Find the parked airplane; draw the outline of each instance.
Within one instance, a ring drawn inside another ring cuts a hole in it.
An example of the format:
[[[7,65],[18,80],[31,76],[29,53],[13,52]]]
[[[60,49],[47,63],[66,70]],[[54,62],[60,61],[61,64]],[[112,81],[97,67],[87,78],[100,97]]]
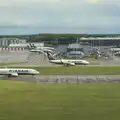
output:
[[[54,50],[54,48],[52,47],[41,47],[43,46],[40,47],[36,46],[33,44],[29,43],[30,46],[27,46],[33,49],[45,49]]]
[[[62,64],[68,66],[73,66],[78,64],[79,65],[87,65],[90,63],[88,61],[84,60],[75,60],[71,59],[73,60],[61,59],[57,59],[53,57],[51,53],[47,52],[48,59],[50,63],[58,64]]]
[[[0,70],[0,75],[4,75],[8,77],[8,78],[13,77],[18,77],[18,75],[36,75],[40,73],[38,71],[34,69],[30,69],[18,68],[3,68],[1,69]]]
[[[46,49],[33,49],[29,51],[32,52],[39,53],[48,52],[54,52],[52,50]]]
[[[29,45],[31,46],[27,46],[30,52],[40,53],[47,52],[53,52],[54,48],[50,47],[37,47],[33,44],[32,46],[31,42]]]
[[[120,48],[110,48],[109,51],[115,53],[116,52],[120,52]]]
[[[120,51],[113,54],[116,56],[120,56]]]

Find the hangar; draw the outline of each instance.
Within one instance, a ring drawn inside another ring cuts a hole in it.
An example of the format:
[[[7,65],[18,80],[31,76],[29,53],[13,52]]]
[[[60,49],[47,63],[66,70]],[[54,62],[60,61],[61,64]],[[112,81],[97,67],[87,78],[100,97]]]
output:
[[[23,50],[28,49],[28,45],[30,48],[30,44],[33,45],[35,45],[37,47],[44,47],[44,42],[40,43],[30,43],[16,44],[9,44],[9,45],[7,49],[11,51],[19,51]]]
[[[9,44],[22,44],[26,43],[27,40],[25,39],[15,38],[9,37],[11,38],[7,38],[3,37],[5,38],[0,38],[0,47],[1,47],[5,48],[9,46]]]
[[[9,44],[9,46],[7,47],[12,48],[16,48],[14,47],[19,48],[27,48],[27,46],[31,45],[29,44],[34,45],[37,47],[44,47],[44,42],[40,42],[42,43],[28,43],[18,44]]]

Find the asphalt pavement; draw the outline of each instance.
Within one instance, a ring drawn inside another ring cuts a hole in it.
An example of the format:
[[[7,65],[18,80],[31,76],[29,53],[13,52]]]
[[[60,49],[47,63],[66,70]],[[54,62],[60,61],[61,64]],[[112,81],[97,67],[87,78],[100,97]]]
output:
[[[23,51],[21,52],[1,52],[0,55],[0,63],[17,63],[15,64],[9,64],[9,66],[24,66],[22,67],[29,66],[39,66],[46,67],[48,66],[53,67],[57,67],[62,65],[58,65],[50,63],[49,64],[47,57],[45,55],[37,53],[31,53],[27,51]],[[98,60],[98,62],[96,59],[96,61],[95,60],[91,63],[93,63],[92,65],[91,64],[87,66],[89,66],[120,66],[120,58],[118,57],[113,57],[113,59],[103,60]],[[95,65],[94,62],[97,63],[95,62],[99,63],[98,65],[96,64]],[[18,63],[20,64],[17,64]]]

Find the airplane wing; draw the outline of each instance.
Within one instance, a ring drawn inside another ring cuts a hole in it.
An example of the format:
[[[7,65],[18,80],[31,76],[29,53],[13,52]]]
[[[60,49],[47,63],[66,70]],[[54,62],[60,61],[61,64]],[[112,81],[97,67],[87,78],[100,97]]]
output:
[[[11,77],[17,77],[19,75],[16,73],[11,73]]]
[[[15,73],[8,72],[10,73],[4,73],[5,76],[12,77],[18,77],[18,73],[13,72]]]
[[[66,63],[71,66],[75,66],[75,63],[71,62]]]
[[[65,61],[60,59],[62,61],[60,62],[67,66],[75,66],[75,63],[69,61]]]

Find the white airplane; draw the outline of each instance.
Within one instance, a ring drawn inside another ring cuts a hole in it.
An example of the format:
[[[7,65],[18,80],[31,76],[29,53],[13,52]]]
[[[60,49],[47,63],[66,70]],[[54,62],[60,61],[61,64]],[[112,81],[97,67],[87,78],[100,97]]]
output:
[[[112,52],[120,52],[120,48],[110,48],[109,51]]]
[[[113,54],[116,56],[120,56],[120,51]]]
[[[54,52],[52,50],[48,49],[31,49],[30,52],[40,53],[47,52]]]
[[[68,66],[82,65],[87,65],[90,63],[88,61],[84,60],[72,60],[74,59],[70,60],[62,59],[57,59],[53,57],[51,53],[47,52],[48,60],[50,63],[58,64],[62,64]]]
[[[42,53],[45,52],[53,52],[54,48],[50,47],[37,47],[33,44],[34,45],[30,44],[29,45],[31,46],[27,46],[30,52]]]
[[[27,46],[33,49],[45,49],[54,50],[54,48],[52,47],[44,47],[40,46],[42,47],[36,46],[33,44],[29,43],[30,46]]]
[[[20,75],[33,75],[31,76],[36,75],[40,74],[39,73],[38,71],[34,69],[30,69],[18,68],[1,68],[0,71],[0,75],[4,75],[8,77],[8,78],[13,77],[18,77]]]
[[[37,49],[45,49],[54,50],[54,48],[50,47],[37,47]]]

